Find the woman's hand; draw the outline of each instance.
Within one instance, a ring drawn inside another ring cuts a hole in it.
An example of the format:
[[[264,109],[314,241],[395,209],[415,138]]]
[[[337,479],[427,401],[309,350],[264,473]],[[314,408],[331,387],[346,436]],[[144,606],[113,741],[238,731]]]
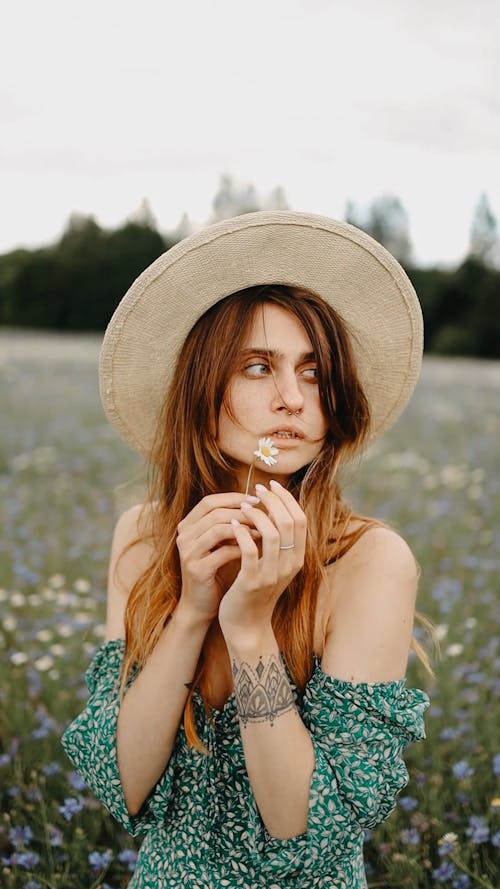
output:
[[[235,534],[231,519],[243,522],[248,522],[246,515],[240,508],[242,503],[248,501],[258,502],[258,498],[238,493],[222,493],[205,496],[178,525],[177,545],[179,553],[182,576],[182,589],[178,607],[201,621],[209,623],[217,614],[220,601],[224,591],[217,576],[218,570],[230,561],[241,558],[241,550],[235,540]]]
[[[248,527],[233,521],[236,539],[241,555],[241,568],[234,582],[222,599],[219,609],[219,622],[227,643],[246,640],[251,644],[269,631],[275,605],[282,593],[301,568],[304,562],[307,524],[306,517],[293,495],[278,483],[271,480],[269,490],[257,484],[256,490],[268,514],[249,505],[242,508],[252,525],[261,535],[261,557]]]

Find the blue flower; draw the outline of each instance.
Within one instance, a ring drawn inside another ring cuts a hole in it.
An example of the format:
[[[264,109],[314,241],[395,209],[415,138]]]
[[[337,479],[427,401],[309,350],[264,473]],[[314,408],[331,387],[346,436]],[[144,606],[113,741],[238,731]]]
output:
[[[500,830],[491,836],[491,841],[492,845],[496,847],[500,847]]]
[[[498,753],[493,756],[493,771],[495,775],[496,776],[500,776],[500,753]]]
[[[89,863],[95,871],[97,871],[106,868],[108,864],[112,861],[113,857],[112,853],[109,850],[102,853],[95,851],[89,854],[88,859]]]
[[[50,844],[51,846],[56,847],[62,846],[63,836],[62,831],[55,827],[49,826],[48,829],[49,830]]]
[[[42,887],[40,883],[34,880],[29,880],[26,884],[25,882],[23,889],[42,889]]]
[[[440,843],[438,850],[438,854],[442,857],[451,853],[456,850],[456,844],[447,840]]]
[[[20,848],[30,841],[33,837],[33,832],[29,826],[20,827],[12,826],[9,831],[9,839],[15,848]]]
[[[418,801],[416,798],[409,796],[404,796],[399,798],[398,803],[401,808],[405,811],[412,811],[418,807]]]
[[[416,828],[403,829],[400,834],[401,842],[405,845],[418,845],[420,842],[420,834]]]
[[[469,818],[469,826],[466,830],[466,834],[471,838],[472,843],[479,844],[487,842],[489,835],[489,828],[486,821],[486,818],[482,816],[474,816],[474,815]]]
[[[474,774],[474,769],[471,768],[467,760],[463,759],[453,765],[452,770],[455,777],[459,779],[464,779],[470,777]]]
[[[74,798],[65,798],[63,806],[59,806],[59,810],[64,817],[67,821],[71,821],[74,814],[79,813],[83,808],[83,804],[81,800]]]
[[[456,872],[455,865],[452,863],[444,860],[438,868],[433,870],[433,875],[437,882],[442,883],[448,882],[454,876]]]
[[[68,782],[75,790],[80,791],[84,790],[87,786],[86,783],[80,775],[77,772],[73,771],[68,774]]]
[[[453,880],[452,885],[453,889],[467,889],[468,886],[470,886],[470,879],[467,874],[461,873],[456,876]]]
[[[128,864],[128,870],[133,873],[136,865],[138,854],[135,850],[131,849],[125,849],[118,854],[118,860],[122,863]]]
[[[58,762],[54,761],[42,767],[42,771],[45,776],[51,776],[61,771],[61,766]]]
[[[442,729],[439,734],[440,739],[445,740],[453,740],[457,738],[459,734],[458,730],[455,728],[449,726]]]
[[[20,866],[28,869],[32,868],[38,864],[40,860],[40,857],[37,853],[29,851],[30,852],[20,852],[16,853],[16,863]]]

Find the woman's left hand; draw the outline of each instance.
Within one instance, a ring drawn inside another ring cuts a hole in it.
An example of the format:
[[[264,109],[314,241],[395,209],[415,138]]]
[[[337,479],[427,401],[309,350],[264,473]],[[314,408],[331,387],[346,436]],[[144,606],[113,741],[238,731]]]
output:
[[[233,583],[221,600],[218,614],[220,626],[227,642],[245,639],[252,641],[270,629],[272,616],[277,600],[304,564],[307,524],[306,517],[293,495],[277,482],[271,481],[269,490],[263,486],[256,486],[256,491],[268,513],[246,504],[241,507],[261,536],[261,554],[247,527],[232,521],[236,540],[241,550],[241,568]]]

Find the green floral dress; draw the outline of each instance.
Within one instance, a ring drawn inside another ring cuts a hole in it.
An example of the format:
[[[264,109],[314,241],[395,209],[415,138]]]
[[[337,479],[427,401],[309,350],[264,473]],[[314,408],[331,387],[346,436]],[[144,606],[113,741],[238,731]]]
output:
[[[145,834],[129,889],[228,889],[260,887],[267,889],[362,889],[367,886],[362,852],[364,828],[374,828],[394,809],[398,792],[408,783],[408,773],[401,754],[407,743],[425,738],[423,715],[430,702],[422,690],[407,688],[405,680],[371,683],[349,683],[323,673],[318,656],[314,656],[314,669],[303,695],[297,694],[297,706],[313,742],[316,764],[311,780],[307,832],[287,840],[275,839],[266,831],[254,799],[246,770],[234,695],[229,698],[224,708],[207,717],[200,693],[195,694],[195,714],[200,735],[209,751],[209,756],[189,747],[181,725],[168,766],[135,817],[127,813],[116,759],[116,723],[119,710],[117,680],[124,652],[124,639],[116,639],[100,645],[85,675],[90,697],[85,708],[66,729],[62,738],[63,748],[96,796],[131,835]],[[135,664],[127,680],[130,685],[138,671]]]

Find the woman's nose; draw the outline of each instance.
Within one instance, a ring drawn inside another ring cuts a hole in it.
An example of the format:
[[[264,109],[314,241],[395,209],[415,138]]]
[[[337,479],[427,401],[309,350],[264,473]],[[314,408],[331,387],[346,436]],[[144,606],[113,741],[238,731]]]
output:
[[[301,411],[304,405],[304,398],[295,373],[279,375],[275,382],[275,394],[273,400],[273,410],[289,411],[293,413]]]

